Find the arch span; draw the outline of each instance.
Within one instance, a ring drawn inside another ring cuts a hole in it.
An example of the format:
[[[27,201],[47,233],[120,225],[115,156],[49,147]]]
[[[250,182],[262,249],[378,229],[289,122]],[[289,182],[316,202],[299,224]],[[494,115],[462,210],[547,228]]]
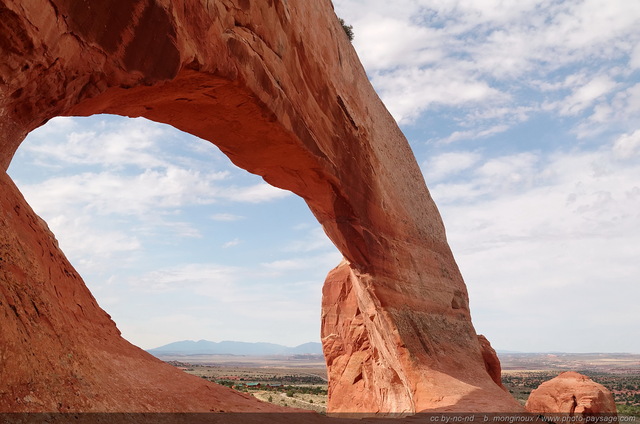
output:
[[[214,143],[239,166],[302,197],[346,259],[328,275],[323,292],[322,338],[330,376],[330,412],[499,411],[519,411],[519,405],[490,378],[470,316],[466,288],[446,241],[444,227],[407,142],[374,91],[328,1],[165,0],[115,0],[107,2],[68,0],[0,0],[1,29],[0,160],[5,169],[24,135],[54,116],[105,113],[147,118],[169,124]],[[44,224],[30,209],[5,173],[1,177],[2,219],[0,223],[2,346],[2,380],[11,389],[0,393],[0,410],[263,410],[271,408],[176,372],[124,341],[106,313],[100,309]]]

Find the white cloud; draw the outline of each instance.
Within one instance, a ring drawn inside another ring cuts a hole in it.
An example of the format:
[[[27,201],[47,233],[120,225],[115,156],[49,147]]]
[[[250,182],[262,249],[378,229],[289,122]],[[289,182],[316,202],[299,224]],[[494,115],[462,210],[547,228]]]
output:
[[[44,216],[50,215],[50,211],[69,210],[72,206],[98,215],[117,214],[144,216],[151,211],[160,211],[164,208],[174,208],[190,204],[207,204],[215,202],[220,196],[228,197],[224,189],[217,186],[217,182],[226,178],[228,174],[224,172],[211,173],[204,175],[197,171],[170,166],[159,170],[148,170],[131,176],[113,172],[85,173],[64,177],[54,177],[37,184],[21,185],[21,189],[30,200],[35,210]]]
[[[624,134],[617,139],[614,144],[613,150],[616,155],[621,158],[625,159],[629,159],[634,157],[640,155],[640,130],[636,130],[636,131],[630,134]]]
[[[338,265],[342,259],[341,254],[335,251],[327,253],[322,253],[311,256],[299,257],[278,260],[261,264],[262,267],[267,270],[276,272],[276,274],[284,271],[288,271],[308,269],[313,269],[311,268],[326,270],[326,272]]]
[[[554,18],[551,28],[553,32],[552,36],[557,37],[555,43],[560,43],[568,48],[579,49],[599,47],[606,52],[607,44],[614,44],[609,48],[615,48],[618,40],[629,34],[633,36],[637,29],[637,25],[640,20],[640,5],[636,2],[630,2],[623,0],[587,0],[579,2],[566,2],[562,5],[563,11]]]
[[[611,106],[614,114],[612,118],[619,121],[627,121],[636,118],[640,115],[640,83],[638,83],[618,93],[611,103]]]
[[[466,170],[466,180],[452,182],[448,180],[431,186],[431,191],[438,205],[443,205],[458,202],[469,202],[482,201],[484,197],[507,192],[516,192],[531,186],[543,180],[547,175],[548,171],[541,171],[536,167],[540,159],[537,155],[528,152],[493,158],[482,162],[476,152],[455,152],[452,157],[462,159],[464,168],[452,170],[452,172]],[[450,155],[446,153],[436,157],[436,161],[449,160]],[[443,179],[430,179],[428,168],[425,177],[430,181],[436,182]]]
[[[484,120],[499,120],[506,123],[511,122],[522,122],[527,120],[530,113],[536,111],[536,108],[529,106],[510,106],[508,107],[497,107],[471,111],[467,116],[469,118],[473,120],[483,121]],[[489,135],[501,132],[507,129],[506,124],[500,124],[481,131],[482,135]]]
[[[509,96],[490,86],[487,82],[478,79],[471,74],[454,69],[442,68],[425,68],[407,67],[383,73],[372,74],[372,82],[380,94],[386,105],[398,122],[403,123],[411,122],[426,109],[435,106],[456,106],[503,101]]]
[[[58,116],[49,120],[44,124],[31,132],[29,137],[46,137],[52,135],[56,135],[62,133],[69,133],[73,131],[77,126],[77,119],[72,117]]]
[[[640,43],[638,43],[633,50],[630,56],[629,64],[632,69],[640,69]]]
[[[299,225],[294,227],[294,230],[307,230],[306,234],[302,239],[291,242],[287,247],[286,250],[292,252],[309,252],[321,250],[335,250],[335,247],[319,224],[310,229],[308,224],[301,228]]]
[[[279,260],[268,263],[261,264],[266,268],[279,271],[284,270],[297,270],[304,269],[306,266],[304,260],[288,259],[283,260]]]
[[[538,159],[535,154],[529,152],[525,152],[509,156],[493,158],[481,165],[476,172],[483,182],[492,182],[492,185],[498,185],[504,187],[509,187],[517,184],[521,188],[525,183],[529,184],[530,180],[539,177],[533,172]]]
[[[356,45],[361,46],[358,50],[360,59],[369,73],[377,70],[397,67],[399,63],[408,66],[419,66],[429,64],[436,64],[444,59],[446,54],[442,49],[443,35],[437,30],[407,22],[406,18],[388,17],[383,16],[372,19],[362,20],[357,29]],[[398,34],[404,34],[400,38]]]
[[[318,312],[320,304],[321,288],[324,276],[317,277],[318,261],[307,260],[316,265],[307,271],[307,279],[299,279],[299,267],[282,266],[275,272],[261,265],[246,264],[240,268],[209,263],[191,264],[163,268],[138,276],[128,278],[128,285],[139,296],[128,295],[127,304],[136,304],[135,314],[118,308],[111,312],[124,336],[147,348],[183,339],[233,340],[278,342],[292,346],[313,340],[318,340],[319,328]]]
[[[67,118],[55,118],[50,123],[33,132],[28,142],[23,145],[22,149],[32,154],[35,158],[47,163],[58,162],[73,164],[98,165],[120,168],[127,165],[132,165],[145,169],[169,164],[159,156],[158,140],[166,134],[166,126],[148,121],[142,118],[120,121],[112,126],[105,123],[104,121],[91,129],[79,128],[79,124]],[[62,134],[64,141],[59,139]]]
[[[150,226],[170,229],[172,233],[179,237],[197,238],[201,238],[203,237],[202,233],[189,222],[183,222],[169,221],[154,219],[149,219],[147,222]],[[153,234],[155,228],[151,228],[149,233]]]
[[[231,222],[245,218],[240,215],[225,213],[210,214],[200,207],[215,204],[225,207],[232,203],[258,204],[287,197],[292,193],[277,189],[246,174],[218,158],[219,153],[208,154],[215,149],[209,143],[193,142],[192,137],[181,135],[169,127],[144,120],[128,120],[109,117],[95,117],[87,119],[56,119],[32,134],[19,151],[10,171],[18,174],[17,183],[35,211],[46,220],[66,253],[94,290],[101,290],[100,280],[110,276],[109,272],[126,274],[149,266],[149,255],[159,255],[170,263],[188,255],[181,246],[202,246],[206,241],[196,241],[214,235],[218,248],[230,248],[241,243],[241,239],[222,227],[212,232],[214,222]],[[172,275],[164,275],[155,282],[154,288],[170,290]],[[229,267],[215,270],[207,269],[208,275],[228,277]],[[179,249],[168,257],[162,246]],[[207,223],[194,221],[200,217],[212,219]],[[43,172],[37,164],[48,164],[47,172]],[[111,266],[115,261],[120,265],[117,271]],[[114,293],[106,293],[105,298],[114,298]],[[196,251],[191,256],[204,257]]]
[[[488,137],[509,130],[509,125],[504,124],[500,124],[487,128],[462,131],[456,131],[447,137],[435,141],[446,144],[462,140],[475,140]]]
[[[579,2],[543,0],[516,1],[496,0],[473,1],[469,0],[445,1],[424,0],[387,3],[375,0],[343,0],[335,2],[337,12],[355,26],[355,45],[374,85],[398,123],[414,123],[422,111],[433,111],[443,106],[455,108],[462,124],[472,116],[482,116],[484,110],[500,108],[507,110],[526,108],[546,112],[536,107],[536,103],[554,103],[564,114],[572,116],[585,110],[617,87],[617,76],[629,77],[629,69],[625,69],[625,63],[635,66],[640,37],[637,28],[640,23],[640,5],[624,0],[588,0]],[[565,79],[567,72],[580,74],[584,80],[581,87],[574,81],[555,81],[558,76]],[[567,88],[576,91],[566,94],[557,91]],[[621,61],[619,66],[612,68],[611,61]],[[508,125],[509,121],[501,121],[492,125]],[[464,131],[454,131],[455,136],[464,135]],[[519,122],[529,117],[520,115]]]
[[[215,221],[219,221],[228,222],[236,221],[244,219],[245,217],[228,213],[219,213],[211,216],[211,219]]]
[[[237,300],[236,285],[241,269],[234,267],[215,264],[190,264],[179,266],[157,270],[138,277],[131,278],[130,283],[133,287],[146,292],[160,293],[164,292],[187,291],[197,294],[218,297],[220,302],[227,302]]]
[[[636,83],[635,84],[621,88],[616,93],[611,95],[611,99],[604,99],[597,103],[593,109],[593,113],[588,118],[577,125],[575,131],[579,138],[592,138],[613,129],[619,131],[625,131],[634,130],[637,122],[640,118],[640,84]]]
[[[257,203],[266,202],[284,198],[293,194],[291,192],[277,188],[266,183],[261,183],[250,186],[240,187],[230,187],[219,193],[221,196],[230,200],[238,202]]]
[[[616,82],[605,76],[600,76],[593,79],[584,85],[578,88],[568,97],[563,100],[560,112],[565,115],[574,115],[581,112],[592,105],[597,99],[610,93],[617,86]]]
[[[481,332],[488,328],[495,346],[532,351],[556,350],[581,351],[594,349],[593,343],[585,339],[566,337],[566,327],[579,325],[588,330],[591,338],[602,340],[602,350],[609,350],[612,345],[638,351],[638,344],[621,342],[615,338],[638,336],[637,317],[633,317],[634,299],[638,297],[636,247],[640,241],[640,230],[637,225],[640,214],[640,188],[636,175],[640,175],[640,166],[634,161],[620,161],[621,153],[631,144],[637,154],[634,132],[603,149],[538,154],[526,153],[477,162],[458,186],[458,195],[451,195],[449,185],[432,187],[432,194],[439,206],[448,231],[448,238],[469,289],[476,327]]]
[[[118,229],[104,228],[94,223],[89,217],[66,213],[47,217],[47,224],[58,237],[60,246],[67,256],[72,259],[73,264],[84,272],[99,272],[110,268],[113,261],[117,261],[122,267],[131,262],[133,253],[142,250],[142,242],[137,236]]]
[[[223,244],[222,248],[228,248],[237,246],[241,244],[242,242],[240,239],[236,238]]]
[[[475,164],[480,160],[481,156],[478,152],[447,152],[439,155],[423,163],[422,168],[423,172],[428,183],[433,183],[456,174],[469,168]]]

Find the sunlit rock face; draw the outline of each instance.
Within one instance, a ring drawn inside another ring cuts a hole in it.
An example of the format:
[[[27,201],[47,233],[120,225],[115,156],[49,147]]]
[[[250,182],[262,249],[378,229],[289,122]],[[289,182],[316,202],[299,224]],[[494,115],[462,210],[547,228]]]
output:
[[[528,412],[537,413],[560,413],[578,416],[594,416],[600,414],[616,414],[616,407],[613,395],[607,388],[585,376],[575,372],[564,372],[556,377],[543,383],[530,394],[525,407]]]
[[[328,0],[305,1],[193,0],[116,0],[105,2],[77,0],[0,0],[0,163],[5,170],[24,136],[54,116],[109,113],[146,118],[170,124],[214,143],[239,166],[303,198],[346,260],[327,277],[323,295],[322,336],[330,377],[329,412],[410,413],[418,411],[519,411],[519,405],[496,384],[470,320],[467,291],[446,241],[444,227],[407,142],[372,87]],[[1,410],[145,411],[276,410],[272,407],[176,371],[124,341],[108,315],[100,309],[82,281],[57,246],[53,235],[25,202],[5,173],[1,176],[0,256],[0,304]]]

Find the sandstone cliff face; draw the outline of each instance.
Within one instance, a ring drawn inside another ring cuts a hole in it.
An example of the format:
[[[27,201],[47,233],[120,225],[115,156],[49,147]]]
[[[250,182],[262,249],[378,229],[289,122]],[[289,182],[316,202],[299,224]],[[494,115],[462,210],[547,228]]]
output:
[[[25,135],[54,116],[105,113],[144,117],[169,124],[213,142],[239,166],[263,177],[267,182],[302,196],[346,260],[328,276],[324,289],[322,337],[331,380],[330,412],[410,412],[428,409],[458,411],[519,411],[519,405],[495,383],[495,371],[488,370],[470,318],[466,288],[446,241],[444,227],[405,138],[373,90],[328,1],[246,0],[115,0],[107,2],[72,0],[0,0],[0,163],[5,169]],[[124,341],[57,247],[53,236],[2,174],[2,288],[0,292],[2,379],[12,388],[0,390],[0,410],[252,410],[266,407],[170,369]]]
[[[560,413],[578,416],[588,416],[600,414],[617,414],[616,405],[612,394],[608,389],[585,376],[575,372],[564,372],[556,377],[543,383],[531,393],[525,407],[528,412],[537,413]]]
[[[448,311],[441,307],[436,309],[428,297],[414,291],[412,296],[401,297],[387,286],[394,282],[379,277],[375,280],[369,275],[359,274],[346,260],[328,274],[323,290],[322,341],[329,372],[329,393],[332,411],[344,413],[358,411],[399,414],[420,411],[439,412],[472,411],[513,412],[522,409],[492,378],[500,381],[498,360],[490,346],[482,352],[480,347],[466,350],[479,340],[473,331],[464,325],[466,314],[455,307]],[[485,353],[490,359],[488,364],[483,360]]]
[[[497,354],[486,337],[482,335],[478,335],[478,339],[480,343],[482,354],[485,365],[486,370],[491,377],[494,382],[504,390],[509,391],[502,385],[501,370],[501,365]]]

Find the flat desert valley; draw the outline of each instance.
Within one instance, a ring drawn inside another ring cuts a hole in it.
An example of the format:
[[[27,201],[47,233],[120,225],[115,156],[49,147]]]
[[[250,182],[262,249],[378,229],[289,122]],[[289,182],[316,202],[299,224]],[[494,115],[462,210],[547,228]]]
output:
[[[192,374],[251,394],[261,400],[284,406],[313,410],[322,413],[326,411],[327,391],[327,375],[323,355],[283,355],[261,356],[229,355],[158,355],[159,358]],[[563,371],[576,371],[586,375],[611,390],[614,395],[619,414],[640,417],[640,355],[634,354],[591,353],[582,354],[560,353],[500,353],[500,357],[503,373],[503,383],[517,400],[524,404],[531,392],[543,382],[553,378]]]

